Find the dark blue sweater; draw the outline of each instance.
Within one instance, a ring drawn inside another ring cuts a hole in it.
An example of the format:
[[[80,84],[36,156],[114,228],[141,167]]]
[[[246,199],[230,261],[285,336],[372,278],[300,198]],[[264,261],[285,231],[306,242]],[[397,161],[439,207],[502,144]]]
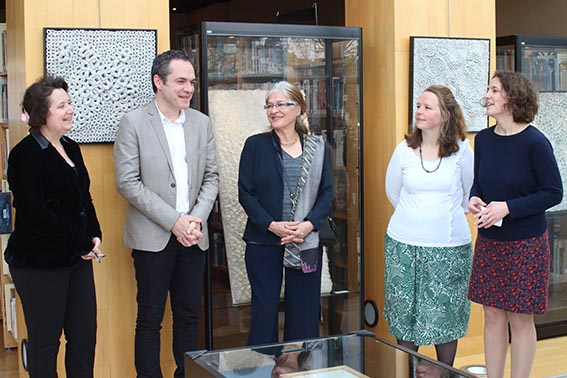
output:
[[[550,141],[537,129],[530,125],[522,132],[509,136],[501,136],[496,134],[493,127],[483,130],[476,135],[475,142],[474,180],[470,196],[477,196],[488,204],[492,201],[506,201],[510,214],[504,218],[502,227],[493,226],[487,229],[480,228],[478,233],[484,237],[500,241],[519,240],[541,235],[547,228],[545,213],[547,209],[561,202],[563,195],[562,181]]]

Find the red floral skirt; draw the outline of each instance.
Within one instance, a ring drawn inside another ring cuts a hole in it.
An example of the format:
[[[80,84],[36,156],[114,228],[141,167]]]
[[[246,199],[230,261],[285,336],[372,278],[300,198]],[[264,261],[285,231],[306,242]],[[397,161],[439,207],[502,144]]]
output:
[[[479,235],[476,242],[468,296],[471,301],[512,312],[524,314],[542,314],[547,312],[550,265],[550,249],[547,231],[542,235],[522,240],[512,241],[498,241],[485,238]]]

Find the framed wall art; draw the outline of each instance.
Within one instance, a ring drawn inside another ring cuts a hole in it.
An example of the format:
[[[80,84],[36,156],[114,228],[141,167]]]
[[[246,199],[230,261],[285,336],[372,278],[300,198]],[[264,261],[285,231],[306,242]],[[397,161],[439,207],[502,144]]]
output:
[[[490,69],[490,39],[460,38],[420,37],[410,37],[410,94],[409,115],[410,129],[413,124],[417,100],[422,92],[429,86],[435,84],[448,86],[452,91],[463,111],[469,132],[477,132],[488,126],[488,118],[481,103],[489,81]]]
[[[69,85],[69,94],[75,109],[73,128],[66,134],[79,143],[97,143],[114,141],[119,122],[123,114],[148,102],[153,96],[151,77],[151,67],[157,52],[157,30],[115,29],[44,28],[45,73],[49,75],[55,75],[63,77]]]

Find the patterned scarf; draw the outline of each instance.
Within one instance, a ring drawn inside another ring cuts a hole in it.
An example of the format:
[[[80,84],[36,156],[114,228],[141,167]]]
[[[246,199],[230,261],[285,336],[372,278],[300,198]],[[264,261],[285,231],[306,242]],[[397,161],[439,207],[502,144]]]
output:
[[[296,242],[291,242],[286,244],[284,252],[284,266],[290,268],[298,269],[301,268],[304,273],[316,272],[317,268],[317,261],[318,251],[311,250],[301,251]],[[291,210],[290,221],[294,220],[295,213],[299,199],[299,197],[306,183],[312,164],[314,153],[317,147],[317,139],[304,134],[304,140],[302,160],[302,167],[296,188],[295,194],[291,196],[292,206]]]

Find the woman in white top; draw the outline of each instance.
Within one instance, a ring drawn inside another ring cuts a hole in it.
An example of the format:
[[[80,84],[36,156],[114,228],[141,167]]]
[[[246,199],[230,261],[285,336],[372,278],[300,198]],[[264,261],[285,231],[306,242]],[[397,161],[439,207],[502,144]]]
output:
[[[462,111],[448,87],[434,85],[427,88],[418,99],[413,130],[396,148],[389,163],[386,175],[386,193],[395,209],[389,223],[385,240],[385,281],[386,299],[384,313],[391,334],[397,338],[399,344],[415,351],[422,345],[435,345],[438,360],[449,365],[453,364],[457,347],[457,339],[465,335],[468,328],[470,305],[467,296],[472,260],[471,236],[466,217],[470,189],[473,181],[473,154],[466,136],[466,127]]]

